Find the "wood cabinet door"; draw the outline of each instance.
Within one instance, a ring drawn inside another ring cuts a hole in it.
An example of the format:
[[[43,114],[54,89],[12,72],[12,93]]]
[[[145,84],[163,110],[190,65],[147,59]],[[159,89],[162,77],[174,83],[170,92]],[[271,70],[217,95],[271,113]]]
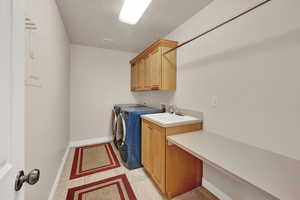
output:
[[[141,59],[138,63],[138,81],[137,86],[139,90],[144,90],[145,84],[145,59]]]
[[[134,68],[134,64],[132,64],[131,67],[131,90],[134,91],[135,89],[135,83]]]
[[[162,65],[161,54],[161,50],[162,49],[158,48],[156,50],[152,52],[149,56],[150,58],[151,74],[150,78],[151,80],[151,84],[152,90],[158,90],[161,88],[162,78]]]
[[[165,181],[166,189],[166,193],[169,199],[171,199],[175,196],[182,194],[191,190],[201,185],[203,165],[202,161],[195,157],[189,153],[181,149],[175,145],[170,145],[166,141],[166,164],[165,168],[166,170]],[[194,131],[198,131],[202,129],[203,123],[194,123],[196,124],[191,124],[173,127],[166,128],[166,137]]]
[[[157,185],[159,186],[161,191],[164,192],[165,190],[165,136],[164,132],[160,129],[154,126],[151,126],[151,132],[150,137],[151,145],[150,149],[151,159],[151,167],[152,176]]]
[[[191,190],[201,185],[202,175],[202,161],[195,157],[191,154],[181,149],[175,145],[171,145],[166,144],[166,193],[170,200],[171,199],[176,196],[182,194]]]
[[[162,53],[162,89],[169,90],[176,90],[176,76],[177,72],[176,61],[177,63],[176,56],[176,51],[169,52],[168,54],[164,55],[163,56],[163,52],[165,52],[171,49],[172,48],[165,47],[161,47]]]
[[[152,70],[151,67],[151,57],[149,56],[148,55],[145,59],[145,63],[144,68],[145,66],[144,81],[144,86],[145,90],[151,90],[152,86],[151,77],[152,72],[150,71]]]
[[[132,64],[131,69],[131,88],[134,92],[138,87],[138,65],[139,64],[136,63]]]
[[[142,126],[142,164],[146,170],[150,173],[150,128],[148,124],[143,121]]]
[[[134,73],[136,78],[135,79],[136,81],[135,84],[136,82],[135,86],[136,90],[141,90],[141,79],[140,75],[141,61],[139,61],[135,64],[135,68]]]

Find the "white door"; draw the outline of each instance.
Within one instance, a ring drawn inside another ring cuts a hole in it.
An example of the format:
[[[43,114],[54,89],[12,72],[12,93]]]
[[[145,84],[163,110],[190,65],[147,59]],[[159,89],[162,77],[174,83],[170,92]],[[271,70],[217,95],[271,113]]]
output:
[[[24,168],[24,11],[24,5],[22,0],[0,0],[0,23],[1,27],[0,36],[0,200],[23,200],[23,189],[16,193],[14,186],[17,173]]]

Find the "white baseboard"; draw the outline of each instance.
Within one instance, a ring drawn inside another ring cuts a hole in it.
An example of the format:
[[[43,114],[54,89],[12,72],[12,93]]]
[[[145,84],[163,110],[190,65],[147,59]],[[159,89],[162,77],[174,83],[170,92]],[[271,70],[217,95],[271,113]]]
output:
[[[51,189],[50,194],[48,198],[48,200],[54,200],[54,198],[55,192],[59,183],[60,178],[63,171],[63,168],[68,156],[69,152],[70,146],[68,145],[65,152],[59,168],[57,174],[53,185]]]
[[[103,137],[99,138],[96,138],[84,140],[75,141],[71,141],[69,145],[71,147],[82,146],[86,145],[90,145],[100,143],[110,142],[114,139],[111,137]]]
[[[232,198],[228,196],[228,195],[223,192],[218,188],[209,182],[205,179],[203,177],[202,182],[202,186],[208,190],[217,197],[221,200],[232,200]]]

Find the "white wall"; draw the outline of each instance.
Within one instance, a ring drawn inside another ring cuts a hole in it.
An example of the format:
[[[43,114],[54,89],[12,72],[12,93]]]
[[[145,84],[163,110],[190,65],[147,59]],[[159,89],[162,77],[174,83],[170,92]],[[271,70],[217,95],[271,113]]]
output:
[[[69,141],[69,81],[70,51],[69,42],[64,27],[54,0],[30,0],[28,7],[27,14],[37,26],[38,30],[34,31],[33,40],[33,44],[35,55],[35,60],[28,59],[27,67],[28,73],[40,77],[41,88],[33,87],[26,87],[26,94],[27,98],[26,107],[27,130],[26,141],[26,171],[36,168],[41,169],[41,178],[38,184],[34,186],[26,186],[26,200],[47,200],[49,194],[65,151]]]
[[[156,105],[161,102],[172,102],[181,107],[204,112],[205,129],[236,140],[300,160],[299,132],[300,96],[300,67],[299,53],[300,49],[300,12],[300,2],[296,0],[273,0],[268,4],[229,24],[178,50],[178,73],[177,77],[178,85],[176,92],[161,92],[139,93],[138,101]],[[204,9],[169,34],[166,38],[182,42],[191,38],[213,26],[247,9],[261,1],[257,0],[240,1],[236,0],[215,0]],[[241,184],[219,173],[213,169],[206,167],[204,177],[214,184],[234,199],[241,200],[256,200],[263,199],[268,196],[249,186]],[[218,104],[215,109],[211,105],[213,96],[218,96]]]
[[[129,60],[135,56],[135,54],[131,53],[76,45],[71,45],[71,108],[70,127],[71,141],[91,139],[111,136],[110,127],[111,123],[110,120],[112,108],[114,104],[125,103],[134,103],[135,100],[130,91],[130,69]]]

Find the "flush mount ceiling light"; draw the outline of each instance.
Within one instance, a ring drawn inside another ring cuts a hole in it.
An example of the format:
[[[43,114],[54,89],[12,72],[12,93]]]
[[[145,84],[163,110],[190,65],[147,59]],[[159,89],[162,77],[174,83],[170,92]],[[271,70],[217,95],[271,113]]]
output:
[[[110,38],[104,38],[103,41],[108,42],[112,42],[112,39]]]
[[[147,8],[151,2],[153,0],[125,0],[119,16],[119,20],[123,22],[128,24],[132,24],[132,25],[137,23]]]

